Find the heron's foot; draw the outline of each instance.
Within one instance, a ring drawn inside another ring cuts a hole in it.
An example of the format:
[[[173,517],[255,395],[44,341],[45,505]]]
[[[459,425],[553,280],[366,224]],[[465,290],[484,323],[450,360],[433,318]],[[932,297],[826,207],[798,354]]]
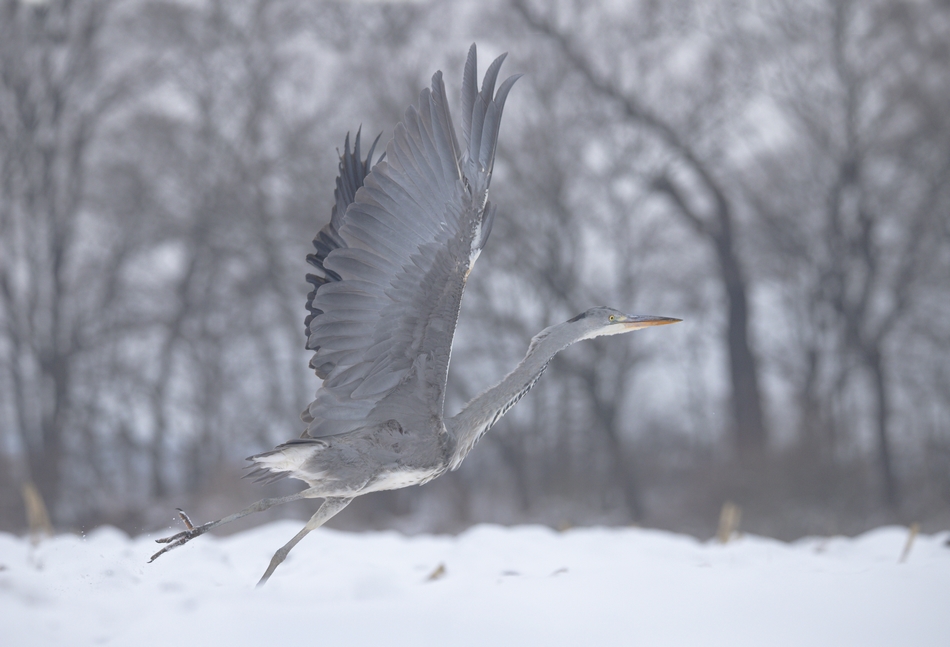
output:
[[[212,522],[196,527],[191,521],[184,511],[179,508],[177,511],[182,521],[187,529],[168,537],[157,539],[157,543],[169,544],[150,557],[148,564],[152,562],[163,554],[186,543],[192,539],[203,534],[216,524]]]

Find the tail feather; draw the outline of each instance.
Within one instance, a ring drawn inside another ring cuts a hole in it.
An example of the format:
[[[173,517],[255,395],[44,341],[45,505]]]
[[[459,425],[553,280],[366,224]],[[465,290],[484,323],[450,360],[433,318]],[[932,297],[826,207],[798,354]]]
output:
[[[296,474],[315,452],[327,447],[327,442],[318,439],[303,438],[291,440],[276,447],[272,450],[259,454],[251,456],[246,459],[252,463],[245,468],[250,470],[243,478],[251,478],[256,482],[267,484],[289,477],[301,478]]]
[[[254,465],[249,465],[244,468],[251,470],[242,477],[252,479],[254,483],[270,484],[281,480],[291,475],[289,472],[273,472],[266,468],[259,467]]]

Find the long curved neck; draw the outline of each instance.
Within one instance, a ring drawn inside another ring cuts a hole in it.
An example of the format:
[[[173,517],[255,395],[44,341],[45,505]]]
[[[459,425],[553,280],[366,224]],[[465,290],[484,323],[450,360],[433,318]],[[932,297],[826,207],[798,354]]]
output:
[[[456,441],[450,468],[455,470],[478,441],[514,404],[518,402],[537,381],[553,357],[563,349],[580,339],[569,323],[562,323],[546,329],[534,338],[522,362],[499,383],[473,399],[455,416],[445,421],[448,432]]]

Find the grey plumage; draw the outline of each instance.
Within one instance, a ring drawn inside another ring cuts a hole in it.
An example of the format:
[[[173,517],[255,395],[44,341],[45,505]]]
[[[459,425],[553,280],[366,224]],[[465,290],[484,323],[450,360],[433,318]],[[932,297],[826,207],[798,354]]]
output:
[[[375,141],[366,158],[361,160],[359,132],[352,151],[346,137],[330,222],[317,234],[309,261],[317,272],[306,277],[314,287],[307,300],[307,347],[315,352],[310,365],[324,382],[302,417],[307,426],[302,436],[252,458],[252,476],[267,481],[287,476],[307,482],[309,488],[289,497],[262,500],[234,514],[158,541],[169,544],[151,559],[219,525],[284,502],[301,498],[324,498],[324,504],[297,536],[275,554],[260,583],[267,580],[292,547],[309,532],[343,509],[352,498],[366,493],[424,483],[459,465],[478,440],[535,384],[554,355],[576,341],[679,321],[672,318],[628,315],[601,306],[543,331],[532,340],[525,358],[503,381],[472,400],[456,417],[444,419],[443,407],[451,348],[466,280],[491,230],[496,208],[487,201],[502,114],[508,94],[518,77],[509,77],[494,91],[504,54],[490,65],[478,90],[476,50],[473,44],[465,64],[462,86],[461,146],[452,123],[441,72],[433,74],[431,87],[421,92],[417,104],[409,108],[380,159],[372,163]]]
[[[345,139],[344,150],[339,163],[339,170],[334,193],[335,202],[332,208],[330,221],[317,235],[313,240],[315,252],[307,256],[306,260],[317,270],[317,274],[307,273],[306,280],[314,287],[307,297],[306,307],[309,312],[305,320],[305,333],[308,341],[307,348],[316,351],[320,347],[309,344],[311,332],[310,325],[313,318],[323,313],[313,302],[317,291],[321,286],[332,281],[340,281],[342,277],[324,267],[324,262],[331,251],[346,246],[346,242],[340,237],[339,232],[347,207],[354,201],[356,192],[361,187],[373,164],[372,160],[379,136],[374,141],[365,159],[360,159],[360,145],[361,131],[358,130],[352,152],[348,134]],[[311,366],[320,378],[325,378],[333,364],[329,364],[325,366]]]

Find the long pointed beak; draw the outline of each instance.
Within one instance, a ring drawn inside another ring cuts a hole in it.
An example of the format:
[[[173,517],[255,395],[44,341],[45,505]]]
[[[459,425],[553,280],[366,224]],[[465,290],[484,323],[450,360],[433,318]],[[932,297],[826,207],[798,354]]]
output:
[[[635,330],[648,327],[664,325],[676,323],[682,321],[681,319],[667,317],[647,315],[629,315],[625,320],[618,322],[623,325],[626,330]]]

